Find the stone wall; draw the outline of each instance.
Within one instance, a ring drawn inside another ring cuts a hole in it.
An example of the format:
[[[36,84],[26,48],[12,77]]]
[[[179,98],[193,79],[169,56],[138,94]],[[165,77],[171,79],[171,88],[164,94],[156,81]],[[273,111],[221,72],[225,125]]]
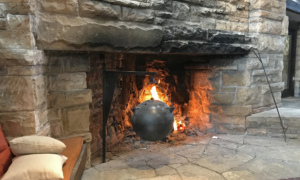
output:
[[[32,8],[27,2],[20,0],[12,2],[8,1],[0,1],[0,92],[1,96],[0,101],[0,122],[5,134],[9,138],[33,134],[46,135],[50,135],[50,125],[47,117],[48,111],[46,94],[47,92],[47,79],[45,76],[45,67],[47,60],[42,51],[35,48],[36,42],[32,30],[34,26],[34,20]]]
[[[257,48],[261,53],[278,102],[280,102],[280,96],[283,86],[281,74],[283,54],[288,23],[285,11],[285,0],[279,0],[134,0],[105,0],[101,1],[81,0],[50,0],[46,1],[30,0],[17,0],[12,2],[7,0],[0,0],[0,122],[7,137],[15,137],[34,134],[51,135],[58,138],[62,138],[79,134],[85,136],[87,140],[91,139],[89,131],[97,132],[89,126],[90,112],[89,104],[92,100],[92,91],[86,88],[95,90],[95,86],[86,82],[86,73],[89,69],[88,59],[104,59],[87,51],[146,53],[169,53],[213,55],[218,54],[243,54],[243,56],[210,57],[209,68],[213,71],[208,76],[213,88],[208,95],[211,106],[211,114],[210,121],[215,125],[214,132],[239,132],[243,130],[245,116],[249,114],[272,108],[273,104],[261,66],[254,54],[248,51],[253,47]],[[128,107],[124,106],[120,107],[116,103],[115,107],[123,110],[116,120],[114,115],[110,116],[108,133],[123,131],[116,125],[129,121],[124,114],[129,113]],[[101,137],[93,135],[96,140],[92,146],[93,152],[97,152]],[[130,70],[132,58],[129,56],[121,59],[129,61],[120,66]],[[111,146],[120,139],[122,135],[117,136],[109,135]],[[131,96],[120,99],[116,95],[113,101],[129,102]],[[107,63],[120,61],[114,61],[111,55],[103,57]],[[132,76],[123,80],[134,87]],[[125,87],[117,93],[136,92]],[[97,70],[97,64],[93,67],[92,72]],[[120,67],[115,64],[111,68]],[[96,61],[92,60],[93,66]]]

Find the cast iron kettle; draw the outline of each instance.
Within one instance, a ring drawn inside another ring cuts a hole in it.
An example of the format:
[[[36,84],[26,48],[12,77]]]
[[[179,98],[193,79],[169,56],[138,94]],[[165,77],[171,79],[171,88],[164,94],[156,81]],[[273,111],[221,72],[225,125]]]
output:
[[[173,128],[174,118],[173,111],[174,109],[173,105],[168,96],[167,96],[169,101],[171,102],[171,107],[161,101],[157,100],[148,100],[141,103],[134,109],[132,109],[133,113],[131,120],[133,128],[136,133],[141,139],[151,141],[157,141],[161,140],[170,134]],[[160,87],[165,94],[166,94],[162,87],[155,83],[159,87]],[[146,88],[149,84],[145,86]],[[144,90],[142,90],[141,95]]]

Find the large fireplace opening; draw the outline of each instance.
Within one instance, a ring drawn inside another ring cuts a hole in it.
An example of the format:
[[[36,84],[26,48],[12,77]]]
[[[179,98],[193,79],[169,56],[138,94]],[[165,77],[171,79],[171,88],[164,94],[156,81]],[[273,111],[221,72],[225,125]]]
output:
[[[120,75],[115,90],[106,129],[106,140],[107,150],[110,151],[120,143],[130,144],[132,148],[136,148],[145,143],[133,130],[131,122],[132,110],[136,105],[152,98],[155,96],[154,89],[155,87],[158,98],[170,106],[169,97],[175,108],[173,112],[175,118],[174,125],[172,132],[168,137],[162,139],[161,143],[177,144],[191,137],[199,137],[209,133],[233,133],[235,134],[244,133],[245,129],[245,115],[249,114],[251,110],[234,115],[235,120],[232,120],[231,114],[222,113],[223,107],[232,106],[238,87],[224,84],[234,80],[229,77],[230,73],[239,72],[237,59],[243,58],[240,56],[218,55],[220,56],[178,55],[131,54],[117,53],[88,53],[91,70],[87,73],[87,88],[92,90],[93,98],[90,108],[91,113],[90,122],[90,131],[92,135],[91,149],[92,159],[100,156],[103,150],[102,143],[103,139],[102,130],[102,97],[106,95],[102,91],[102,68],[104,63],[107,70],[115,70],[138,71],[156,72],[155,80],[163,89],[165,93],[158,87],[150,84],[145,88],[150,80],[150,76],[124,75]],[[144,87],[145,89],[143,93],[141,92]]]

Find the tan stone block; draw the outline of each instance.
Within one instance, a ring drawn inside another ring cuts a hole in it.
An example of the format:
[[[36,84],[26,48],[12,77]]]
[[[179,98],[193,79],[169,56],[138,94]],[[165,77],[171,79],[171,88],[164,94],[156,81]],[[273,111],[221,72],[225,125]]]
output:
[[[89,122],[90,112],[88,104],[83,106],[79,106],[70,108],[67,108],[63,109],[62,113],[63,115],[63,122],[64,134],[66,135],[74,133],[84,132],[88,132],[89,130]]]
[[[68,107],[78,105],[91,103],[92,101],[92,91],[89,89],[85,89],[83,90],[65,91],[53,92],[50,96],[50,101],[51,107],[56,107],[54,108],[63,107]]]
[[[0,31],[0,49],[31,49],[35,47],[35,39],[32,33],[28,31]]]
[[[27,15],[16,15],[8,14],[7,17],[7,24],[6,29],[10,31],[17,30],[30,31],[30,17]]]
[[[4,2],[1,2],[0,7],[0,17],[4,17],[8,14],[24,14],[22,15],[32,14],[34,9],[31,6],[32,3],[29,3],[28,0],[1,0]]]
[[[211,104],[233,104],[234,102],[235,97],[235,93],[209,93],[209,100]]]
[[[215,123],[220,124],[236,125],[240,125],[245,126],[245,122],[246,120],[245,116],[233,116],[221,114],[213,113],[211,113],[211,122],[215,124]]]
[[[250,12],[250,17],[260,17],[276,20],[281,21],[283,20],[285,16],[284,14],[280,14],[268,11],[260,10],[256,10],[258,11],[254,11]]]
[[[280,92],[284,90],[284,82],[277,82],[279,83],[275,83],[271,84],[271,88],[273,92]],[[270,89],[268,85],[264,85],[263,87],[262,85],[262,94],[266,94],[271,93]]]
[[[271,10],[272,8],[272,1],[274,0],[250,0],[250,10],[258,9]]]
[[[0,96],[1,94],[0,103],[0,111],[9,111],[30,110],[34,110],[38,106],[42,105],[46,102],[45,93],[45,87],[44,80],[42,76],[36,76],[32,77],[28,76],[7,76],[3,77],[0,77]]]
[[[36,134],[36,129],[37,129],[35,121],[35,112],[33,111],[26,111],[22,112],[18,112],[4,113],[0,113],[0,122],[2,126],[4,132],[6,136],[13,137],[15,137],[27,135],[31,135]]]
[[[132,24],[120,21],[112,23],[107,21],[100,21],[92,19],[84,18],[78,16],[74,17],[58,15],[40,15],[37,27],[37,39],[38,43],[37,46],[42,49],[55,50],[86,50],[98,50],[109,51],[116,48],[120,51],[122,49],[132,49],[136,48],[140,49],[152,47],[153,48],[158,47],[161,43],[163,31],[161,26]],[[88,37],[86,32],[89,32]]]
[[[258,42],[259,42],[257,46],[259,51],[262,53],[273,53],[278,54],[283,53],[285,45],[285,37],[283,36],[275,35],[261,34],[260,34],[256,37],[258,37]],[[281,23],[279,26],[281,27]]]
[[[230,21],[228,21],[216,20],[216,29],[219,30],[230,31],[231,25]]]
[[[78,1],[76,0],[48,0],[46,1],[38,1],[39,3],[39,8],[43,11],[58,13],[65,14],[77,15],[78,14],[77,10],[78,6]]]
[[[50,124],[48,124],[44,125],[38,132],[37,135],[42,136],[51,136],[51,128]]]
[[[50,74],[54,74],[56,75],[62,73],[81,72],[85,72],[89,71],[90,67],[89,63],[88,58],[89,57],[84,54],[77,54],[73,55],[53,55],[49,57],[48,69],[48,73]]]
[[[250,72],[248,71],[225,71],[224,70],[222,79],[223,81],[223,85],[226,86],[249,86],[251,83],[251,79]]]
[[[232,31],[245,32],[249,32],[249,27],[248,23],[233,22],[231,22],[230,25],[230,30]]]
[[[279,34],[280,36],[282,29],[282,21],[278,21],[270,20],[263,18],[257,17],[253,17],[255,18],[250,18],[249,31],[249,32],[262,33],[275,34]]]
[[[238,87],[236,99],[236,103],[240,105],[250,105],[259,104],[261,101],[261,87],[255,86],[256,87],[239,88]]]
[[[62,122],[53,122],[55,123],[50,123],[51,125],[51,136],[57,138],[62,137],[63,135],[63,126]]]
[[[50,86],[50,90],[72,90],[81,89],[85,89],[87,88],[86,81],[86,73],[82,72],[78,72],[80,73],[66,73],[50,76],[50,81],[49,79]]]
[[[239,116],[247,116],[251,114],[252,112],[252,106],[250,105],[246,105],[248,106],[221,106],[222,111],[221,113],[226,115]]]
[[[36,65],[45,64],[47,63],[47,59],[44,56],[43,51],[35,50],[16,49],[8,49],[10,50],[4,49],[0,49],[0,65],[10,65],[8,66],[15,65]]]
[[[20,75],[25,76],[36,75],[40,75],[44,74],[46,69],[45,66],[39,65],[35,66],[7,66],[7,75],[14,76],[14,75],[18,76]]]
[[[267,94],[263,96],[263,105],[265,106],[269,105],[273,105],[274,103],[274,101],[271,94]],[[274,97],[277,104],[281,103],[281,92],[276,92],[278,93],[274,93]]]
[[[96,17],[106,19],[119,19],[121,16],[121,7],[118,5],[114,5],[102,2],[96,1],[90,1],[84,0],[79,2],[79,6],[80,14],[81,16],[92,17]]]

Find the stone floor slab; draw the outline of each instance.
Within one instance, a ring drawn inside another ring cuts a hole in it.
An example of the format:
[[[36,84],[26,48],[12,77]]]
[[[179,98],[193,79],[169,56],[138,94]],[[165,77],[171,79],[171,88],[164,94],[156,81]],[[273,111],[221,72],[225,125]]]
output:
[[[136,149],[126,152],[123,151],[118,154],[114,154],[114,159],[102,164],[93,164],[92,168],[85,170],[81,180],[95,180],[104,179],[115,180],[124,179],[129,180],[133,179],[154,180],[182,180],[199,179],[216,180],[220,179],[235,180],[251,180],[255,179],[262,180],[288,179],[289,178],[300,177],[300,140],[295,139],[291,139],[286,142],[281,138],[253,137],[242,135],[233,136],[221,135],[218,139],[206,138],[199,138],[198,141],[204,140],[204,142],[189,141],[189,143],[172,145],[168,144],[150,143],[148,148]]]

